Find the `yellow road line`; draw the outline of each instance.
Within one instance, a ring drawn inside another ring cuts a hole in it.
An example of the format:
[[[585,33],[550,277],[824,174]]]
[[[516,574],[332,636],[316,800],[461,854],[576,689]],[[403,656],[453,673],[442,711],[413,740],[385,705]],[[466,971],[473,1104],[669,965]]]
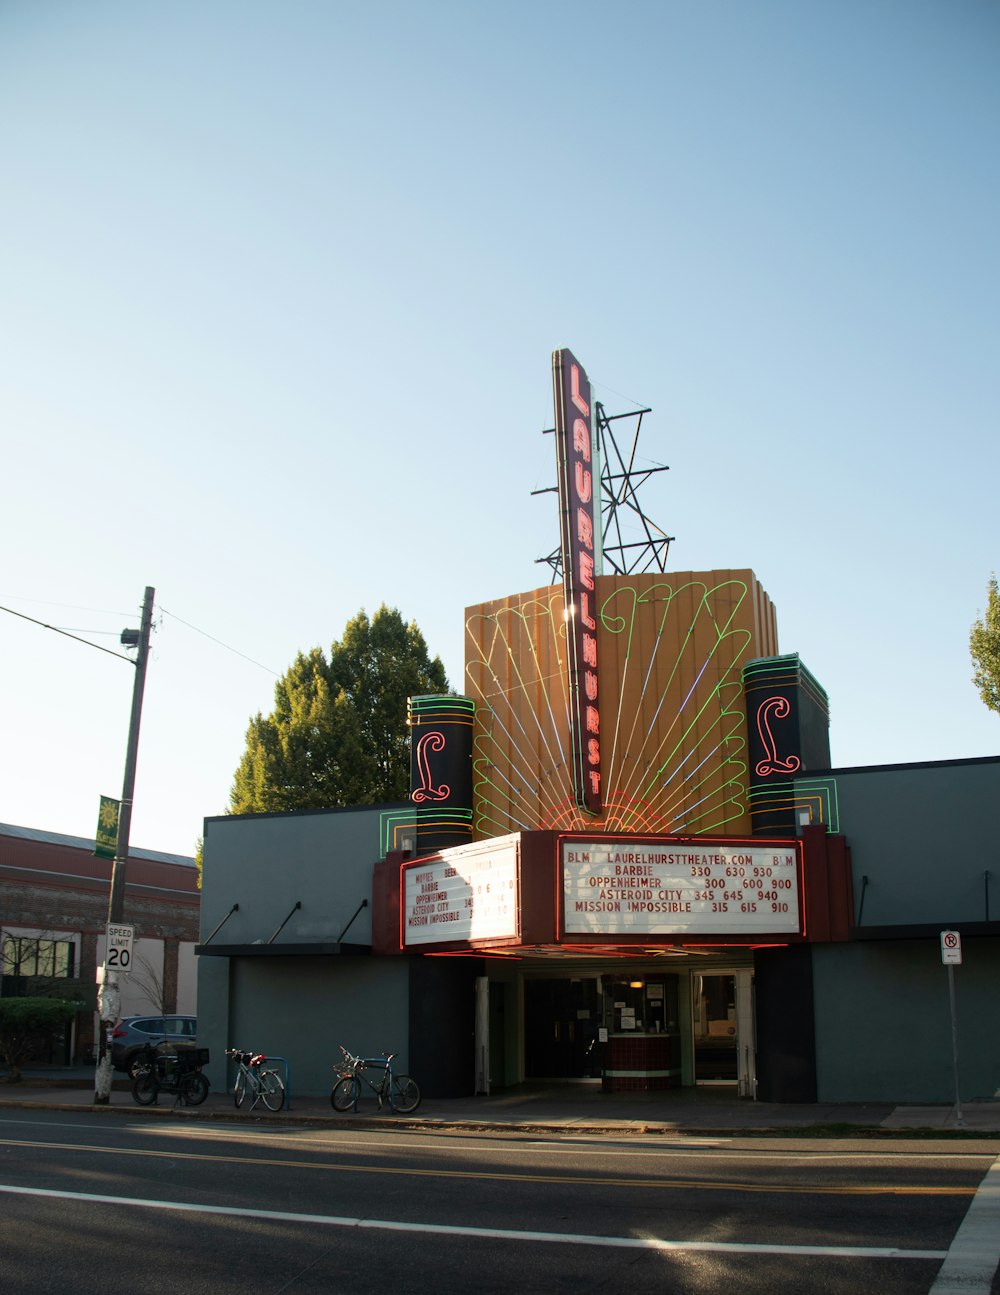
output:
[[[943,1187],[895,1185],[754,1184],[692,1179],[642,1179],[415,1168],[403,1166],[357,1165],[338,1161],[329,1163],[245,1156],[228,1156],[138,1148],[118,1148],[101,1145],[33,1141],[0,1138],[0,1146],[48,1150],[74,1151],[111,1155],[273,1168],[277,1167],[339,1173],[383,1174],[505,1183],[537,1183],[546,1185],[616,1187],[646,1190],[650,1189],[724,1191],[766,1194],[945,1196],[974,1196],[976,1187]]]

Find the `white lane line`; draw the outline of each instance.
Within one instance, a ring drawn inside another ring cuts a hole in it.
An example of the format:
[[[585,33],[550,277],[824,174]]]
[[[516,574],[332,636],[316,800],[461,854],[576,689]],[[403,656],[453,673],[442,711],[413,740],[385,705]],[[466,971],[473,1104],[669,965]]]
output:
[[[1000,1156],[987,1172],[953,1240],[944,1263],[930,1291],[930,1295],[989,1295],[994,1275],[1000,1265]]]
[[[941,1260],[948,1252],[937,1250],[908,1250],[894,1247],[816,1246],[695,1241],[674,1241],[651,1237],[620,1237],[402,1222],[141,1199],[107,1195],[22,1187],[0,1183],[0,1192],[17,1195],[229,1217],[358,1229],[368,1229],[469,1238],[578,1245],[671,1252],[705,1252],[735,1254],[764,1254],[845,1258],[877,1258]]]

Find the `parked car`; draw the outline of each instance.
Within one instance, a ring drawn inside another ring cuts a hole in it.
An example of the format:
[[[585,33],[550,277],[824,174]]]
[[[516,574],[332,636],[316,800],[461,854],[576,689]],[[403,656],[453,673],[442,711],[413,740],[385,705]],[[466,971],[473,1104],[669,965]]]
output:
[[[193,1016],[136,1016],[122,1019],[113,1031],[111,1056],[113,1068],[133,1075],[133,1066],[139,1054],[145,1047],[166,1043],[177,1045],[195,1045],[197,1041],[197,1019]]]

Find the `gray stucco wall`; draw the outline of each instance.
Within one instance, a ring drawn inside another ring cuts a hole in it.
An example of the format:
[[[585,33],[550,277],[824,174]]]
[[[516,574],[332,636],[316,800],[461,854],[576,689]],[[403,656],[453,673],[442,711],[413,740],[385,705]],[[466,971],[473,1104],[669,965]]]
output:
[[[199,955],[199,1044],[210,1049],[209,1077],[215,1092],[231,1086],[232,1067],[226,1065],[225,1048],[236,1047],[285,1058],[289,1063],[293,1105],[295,1095],[328,1095],[339,1044],[371,1056],[387,1048],[401,1053],[397,1067],[405,1072],[408,1062],[409,958],[374,958],[365,954],[314,956],[293,952],[295,946],[337,942],[343,931],[345,944],[367,946],[371,939],[371,883],[373,864],[378,855],[381,806],[340,811],[220,818],[206,821],[201,919],[203,944],[236,904],[240,905],[209,942],[214,947],[263,945],[285,921],[270,947],[288,947],[288,954]],[[369,904],[352,921],[363,899]]]
[[[1000,920],[1000,865],[997,861],[995,816],[1000,797],[1000,758],[834,771],[829,776],[836,789],[840,829],[851,850],[855,911],[860,936],[876,927],[879,939],[859,939],[843,945],[813,945],[813,961],[818,1101],[954,1102],[955,1096],[947,970],[941,963],[939,931],[954,927],[963,933],[964,964],[955,970],[959,1052],[959,1092],[962,1099],[992,1098],[1000,1087],[1000,937],[981,924]],[[905,929],[891,939],[893,927],[934,929],[918,939]],[[977,923],[981,933],[972,935],[962,927]]]
[[[371,943],[371,883],[373,863],[379,856],[379,820],[383,807],[367,807],[351,810],[206,819],[204,840],[201,936],[203,943],[236,902],[239,906],[212,941],[217,944],[247,944],[267,941],[284,920],[289,918],[274,943],[300,943],[336,941],[364,899],[370,905],[354,920],[343,939],[351,944]],[[297,901],[303,906],[288,916]]]
[[[377,959],[360,956],[319,958],[315,957],[206,959],[199,1000],[199,1044],[209,1047],[213,1059],[207,1072],[214,1092],[232,1086],[232,1067],[225,1064],[225,1048],[236,1047],[286,1059],[288,1064],[293,1097],[330,1094],[333,1062],[340,1060],[339,1044],[364,1055],[381,1055],[384,1048],[401,1054],[395,1068],[406,1074],[408,1065],[408,959]]]
[[[1000,797],[1000,759],[884,768],[835,771],[840,831],[845,834],[851,849],[856,916],[863,900],[862,926],[875,926],[938,923],[944,928],[955,923],[986,920],[984,872],[991,870],[991,920],[1000,918],[1000,877],[995,820]]]
[[[928,938],[812,947],[818,1082],[817,1097],[820,1102],[952,1103],[955,1098],[947,967],[942,966],[938,939]],[[955,969],[959,1057],[959,1090],[962,1101],[992,1098],[1000,1087],[1000,938],[981,937],[963,940],[963,964]]]
[[[198,957],[198,987],[197,1010],[199,1046],[209,1048],[211,1061],[205,1070],[214,1091],[224,1091],[226,1083],[225,1049],[230,1045],[229,1018],[229,959]]]

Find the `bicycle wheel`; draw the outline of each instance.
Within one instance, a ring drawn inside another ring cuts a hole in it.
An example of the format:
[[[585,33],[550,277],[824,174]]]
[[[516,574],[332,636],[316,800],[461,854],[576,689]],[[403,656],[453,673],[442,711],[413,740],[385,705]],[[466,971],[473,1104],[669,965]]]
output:
[[[352,1109],[356,1105],[360,1092],[360,1083],[354,1076],[345,1076],[336,1083],[331,1094],[331,1104],[335,1110],[342,1112]]]
[[[420,1104],[421,1096],[419,1088],[415,1080],[407,1075],[394,1075],[391,1082],[390,1091],[390,1101],[392,1109],[397,1113],[405,1114],[414,1111]]]
[[[246,1093],[246,1073],[241,1069],[238,1074],[235,1082],[234,1097],[236,1108],[240,1108],[243,1104]]]
[[[200,1072],[193,1072],[184,1076],[181,1081],[180,1090],[185,1104],[191,1106],[198,1105],[205,1101],[209,1091],[209,1083],[206,1077]]]
[[[134,1055],[130,1060],[128,1064],[128,1072],[131,1080],[136,1078],[140,1075],[149,1072],[153,1067],[153,1062],[149,1055],[144,1052],[141,1052]]]
[[[260,1075],[262,1098],[265,1105],[270,1111],[280,1111],[284,1105],[285,1093],[283,1081],[275,1071],[265,1071]]]
[[[138,1074],[131,1082],[131,1092],[134,1100],[141,1105],[151,1105],[156,1103],[159,1090],[159,1086],[155,1076],[152,1071],[145,1071]]]

